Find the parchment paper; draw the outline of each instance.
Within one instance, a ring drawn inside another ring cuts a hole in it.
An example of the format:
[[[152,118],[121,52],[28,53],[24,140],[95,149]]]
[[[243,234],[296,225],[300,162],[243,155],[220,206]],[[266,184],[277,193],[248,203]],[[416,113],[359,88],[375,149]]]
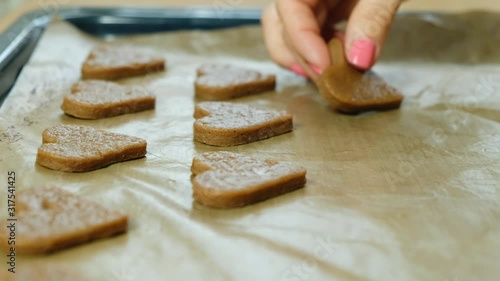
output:
[[[124,210],[131,216],[128,234],[39,257],[18,257],[18,271],[37,263],[66,267],[93,280],[119,281],[174,280],[500,280],[500,48],[500,18],[498,14],[471,13],[460,15],[408,15],[399,17],[376,71],[405,94],[401,110],[348,116],[332,111],[310,82],[274,65],[267,55],[258,26],[215,31],[192,31],[105,39],[151,47],[163,54],[169,63],[167,72],[121,81],[146,86],[157,95],[157,110],[93,121],[78,120],[64,115],[60,108],[62,98],[79,78],[80,65],[92,47],[100,41],[63,22],[54,22],[49,26],[31,59],[1,109],[0,159],[2,187],[1,214],[6,215],[6,174],[9,169],[17,173],[17,191],[48,184],[56,185],[111,207]],[[192,136],[195,68],[206,62],[230,63],[278,75],[278,91],[232,101],[277,109],[285,109],[294,114],[295,130],[291,133],[255,143],[224,149],[302,164],[309,170],[307,188],[261,203],[240,209],[212,210],[192,203],[189,165],[193,157],[202,152],[223,149],[195,143]],[[148,142],[148,157],[81,174],[57,172],[35,165],[36,152],[41,143],[41,131],[56,124],[80,124],[145,138]],[[4,255],[1,268],[5,270]]]

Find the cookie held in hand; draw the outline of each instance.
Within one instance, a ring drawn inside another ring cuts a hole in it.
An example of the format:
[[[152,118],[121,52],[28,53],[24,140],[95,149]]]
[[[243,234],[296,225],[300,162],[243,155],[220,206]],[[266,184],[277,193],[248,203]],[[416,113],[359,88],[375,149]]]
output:
[[[136,86],[130,87],[111,82],[99,80],[85,80],[77,82],[72,88],[72,93],[64,97],[63,103],[61,107],[64,112],[71,116],[83,119],[97,119],[110,117],[147,110],[155,108],[155,97],[142,87]]]
[[[140,158],[146,155],[147,142],[142,139],[125,135],[98,130],[87,126],[71,125],[59,125],[46,129],[42,134],[42,145],[38,150],[36,163],[50,169],[68,172],[86,172],[102,168],[112,164],[129,160]]]
[[[206,100],[216,100],[218,101],[231,99],[274,90],[276,83],[275,75],[265,75],[253,70],[222,64],[208,64],[200,67],[197,71],[197,78],[195,82],[195,94],[196,96]]]
[[[118,211],[110,210],[98,204],[58,188],[50,187],[43,187],[24,190],[18,193],[17,198],[16,219],[16,252],[22,254],[41,254],[51,252],[100,238],[112,236],[126,231],[128,222],[126,215]],[[3,227],[0,233],[3,242],[10,234],[10,229]],[[7,248],[7,243],[1,243]]]
[[[255,108],[247,105],[224,102],[204,102],[196,105],[194,116],[197,119],[194,124],[194,139],[199,142],[215,146],[234,146],[253,142],[269,138],[292,131],[293,127],[293,120],[292,115],[285,112],[279,112]]]
[[[81,71],[83,79],[113,80],[129,77],[138,76],[161,71],[165,69],[165,59],[152,51],[147,49],[126,45],[122,46],[108,45],[101,45],[94,48],[90,53],[83,65]]]
[[[386,110],[398,108],[404,98],[399,91],[386,83],[382,78],[372,71],[363,72],[356,69],[349,65],[344,56],[344,52],[341,41],[337,39],[332,39],[328,45],[332,61],[332,65],[325,70],[316,82],[322,96],[328,100],[332,107],[342,112],[351,113],[373,110]]]
[[[194,158],[192,163],[191,170],[195,176],[192,181],[193,187],[193,196],[195,201],[206,206],[216,208],[227,208],[240,207],[265,200],[274,197],[287,193],[305,186],[306,180],[306,169],[299,166],[281,163],[277,161],[268,159],[262,159],[230,152],[206,152]]]

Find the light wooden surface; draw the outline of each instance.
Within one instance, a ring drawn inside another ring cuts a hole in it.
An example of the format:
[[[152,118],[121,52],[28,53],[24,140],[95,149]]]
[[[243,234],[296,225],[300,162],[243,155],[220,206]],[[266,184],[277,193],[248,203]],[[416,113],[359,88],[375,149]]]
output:
[[[31,10],[38,9],[43,9],[53,11],[63,6],[90,6],[103,7],[124,6],[149,7],[153,6],[170,7],[184,7],[189,6],[202,7],[211,7],[216,8],[220,7],[231,8],[262,8],[272,1],[270,0],[186,0],[182,1],[168,0],[122,0],[118,2],[110,0],[8,0],[4,0],[0,5],[0,32],[2,31],[15,21],[21,15]],[[455,11],[477,10],[500,11],[500,0],[477,0],[473,1],[467,0],[410,0],[403,4],[401,10],[412,11]]]

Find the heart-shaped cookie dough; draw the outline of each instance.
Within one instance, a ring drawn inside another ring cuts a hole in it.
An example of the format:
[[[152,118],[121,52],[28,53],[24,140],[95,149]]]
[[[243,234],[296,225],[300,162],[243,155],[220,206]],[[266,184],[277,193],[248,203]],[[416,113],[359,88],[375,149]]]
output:
[[[89,79],[112,80],[157,72],[165,69],[165,59],[160,56],[151,50],[127,45],[120,46],[110,45],[100,45],[93,49],[82,66],[82,79]]]
[[[41,165],[50,169],[68,172],[84,172],[99,169],[115,163],[143,157],[146,153],[147,142],[142,139],[121,134],[107,132],[95,129],[87,126],[71,125],[60,125],[46,129],[42,134],[42,145],[38,150],[36,162]]]
[[[244,144],[265,139],[292,131],[293,127],[293,120],[292,115],[285,112],[278,112],[255,108],[247,105],[224,102],[204,102],[196,105],[194,116],[197,119],[194,124],[194,138],[196,141],[215,146],[232,146]]]
[[[0,280],[5,281],[79,281],[89,281],[93,280],[84,275],[81,270],[76,270],[73,266],[69,266],[59,263],[53,263],[42,258],[39,262],[24,264],[22,270],[17,270],[13,273],[6,270],[0,271]]]
[[[196,202],[209,207],[218,208],[226,208],[239,207],[265,200],[304,187],[306,182],[306,169],[302,167],[278,162],[274,160],[264,159],[228,152],[220,151],[222,152],[206,152],[194,158],[192,164],[191,171],[195,176],[192,181],[193,185],[193,196]]]
[[[349,65],[344,56],[344,52],[341,41],[337,39],[332,39],[328,45],[332,61],[332,65],[326,69],[316,82],[321,93],[330,103],[334,108],[347,113],[354,113],[371,110],[387,110],[400,107],[403,97],[398,90],[389,85],[379,76],[372,71],[362,72]]]
[[[131,87],[125,86],[112,82],[97,80],[86,80],[77,82],[72,88],[72,93],[64,98],[61,108],[68,115],[84,119],[96,119],[109,117],[152,109],[155,107],[155,97],[142,87],[137,86]]]
[[[197,71],[197,78],[195,82],[195,96],[208,100],[225,100],[274,90],[276,83],[275,75],[265,75],[252,70],[223,64],[208,64],[200,67]]]
[[[98,204],[58,188],[50,187],[25,189],[17,194],[16,203],[17,235],[15,240],[16,253],[37,254],[50,252],[99,238],[107,237],[127,231],[127,216],[121,212],[108,209]],[[10,235],[10,229],[2,227],[0,235],[5,242]],[[8,243],[2,243],[6,248]]]

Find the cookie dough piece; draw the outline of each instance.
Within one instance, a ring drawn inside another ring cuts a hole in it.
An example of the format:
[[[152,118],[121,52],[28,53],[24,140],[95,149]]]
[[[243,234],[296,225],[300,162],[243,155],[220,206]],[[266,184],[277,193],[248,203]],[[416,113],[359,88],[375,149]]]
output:
[[[82,79],[116,80],[117,79],[147,74],[161,71],[165,69],[165,59],[150,50],[127,45],[122,46],[106,45],[100,45],[93,49],[82,66]]]
[[[255,108],[247,105],[224,102],[204,102],[196,105],[194,116],[197,119],[194,124],[194,139],[199,142],[215,146],[234,146],[254,142],[272,137],[292,131],[293,127],[293,120],[292,115],[285,112],[278,112]]]
[[[208,64],[200,67],[197,71],[197,78],[195,82],[195,93],[197,97],[208,100],[226,100],[274,90],[276,83],[275,75],[265,75],[252,70],[223,64]]]
[[[68,172],[85,172],[94,170],[108,166],[112,164],[143,157],[146,153],[147,142],[142,139],[125,135],[98,130],[87,126],[73,125],[59,125],[46,129],[42,134],[42,144],[38,151],[36,162],[40,165],[50,169]]]
[[[372,71],[362,72],[349,65],[345,58],[341,40],[336,39],[332,39],[328,45],[332,61],[332,65],[325,70],[316,83],[321,93],[330,103],[332,107],[342,112],[351,113],[373,110],[386,110],[398,108],[404,98],[399,91],[386,83],[383,79]]]
[[[155,97],[142,87],[137,86],[133,87],[122,86],[116,83],[99,80],[85,80],[77,82],[72,88],[72,93],[64,98],[61,108],[68,115],[83,119],[97,119],[110,117],[124,114],[138,112],[155,108]]]
[[[195,176],[192,181],[193,185],[193,196],[195,201],[206,206],[216,208],[227,208],[240,207],[265,200],[304,187],[306,182],[306,169],[299,166],[281,163],[277,161],[268,159],[261,159],[254,157],[228,152],[220,151],[222,152],[206,152],[194,158],[191,169],[192,172]]]
[[[112,236],[127,231],[127,216],[121,212],[108,209],[98,204],[58,188],[50,187],[42,187],[20,191],[17,196],[16,221],[16,254],[41,254],[51,252],[100,238]],[[10,229],[3,227],[0,233],[3,242],[9,236]],[[1,244],[8,247],[6,243]]]

